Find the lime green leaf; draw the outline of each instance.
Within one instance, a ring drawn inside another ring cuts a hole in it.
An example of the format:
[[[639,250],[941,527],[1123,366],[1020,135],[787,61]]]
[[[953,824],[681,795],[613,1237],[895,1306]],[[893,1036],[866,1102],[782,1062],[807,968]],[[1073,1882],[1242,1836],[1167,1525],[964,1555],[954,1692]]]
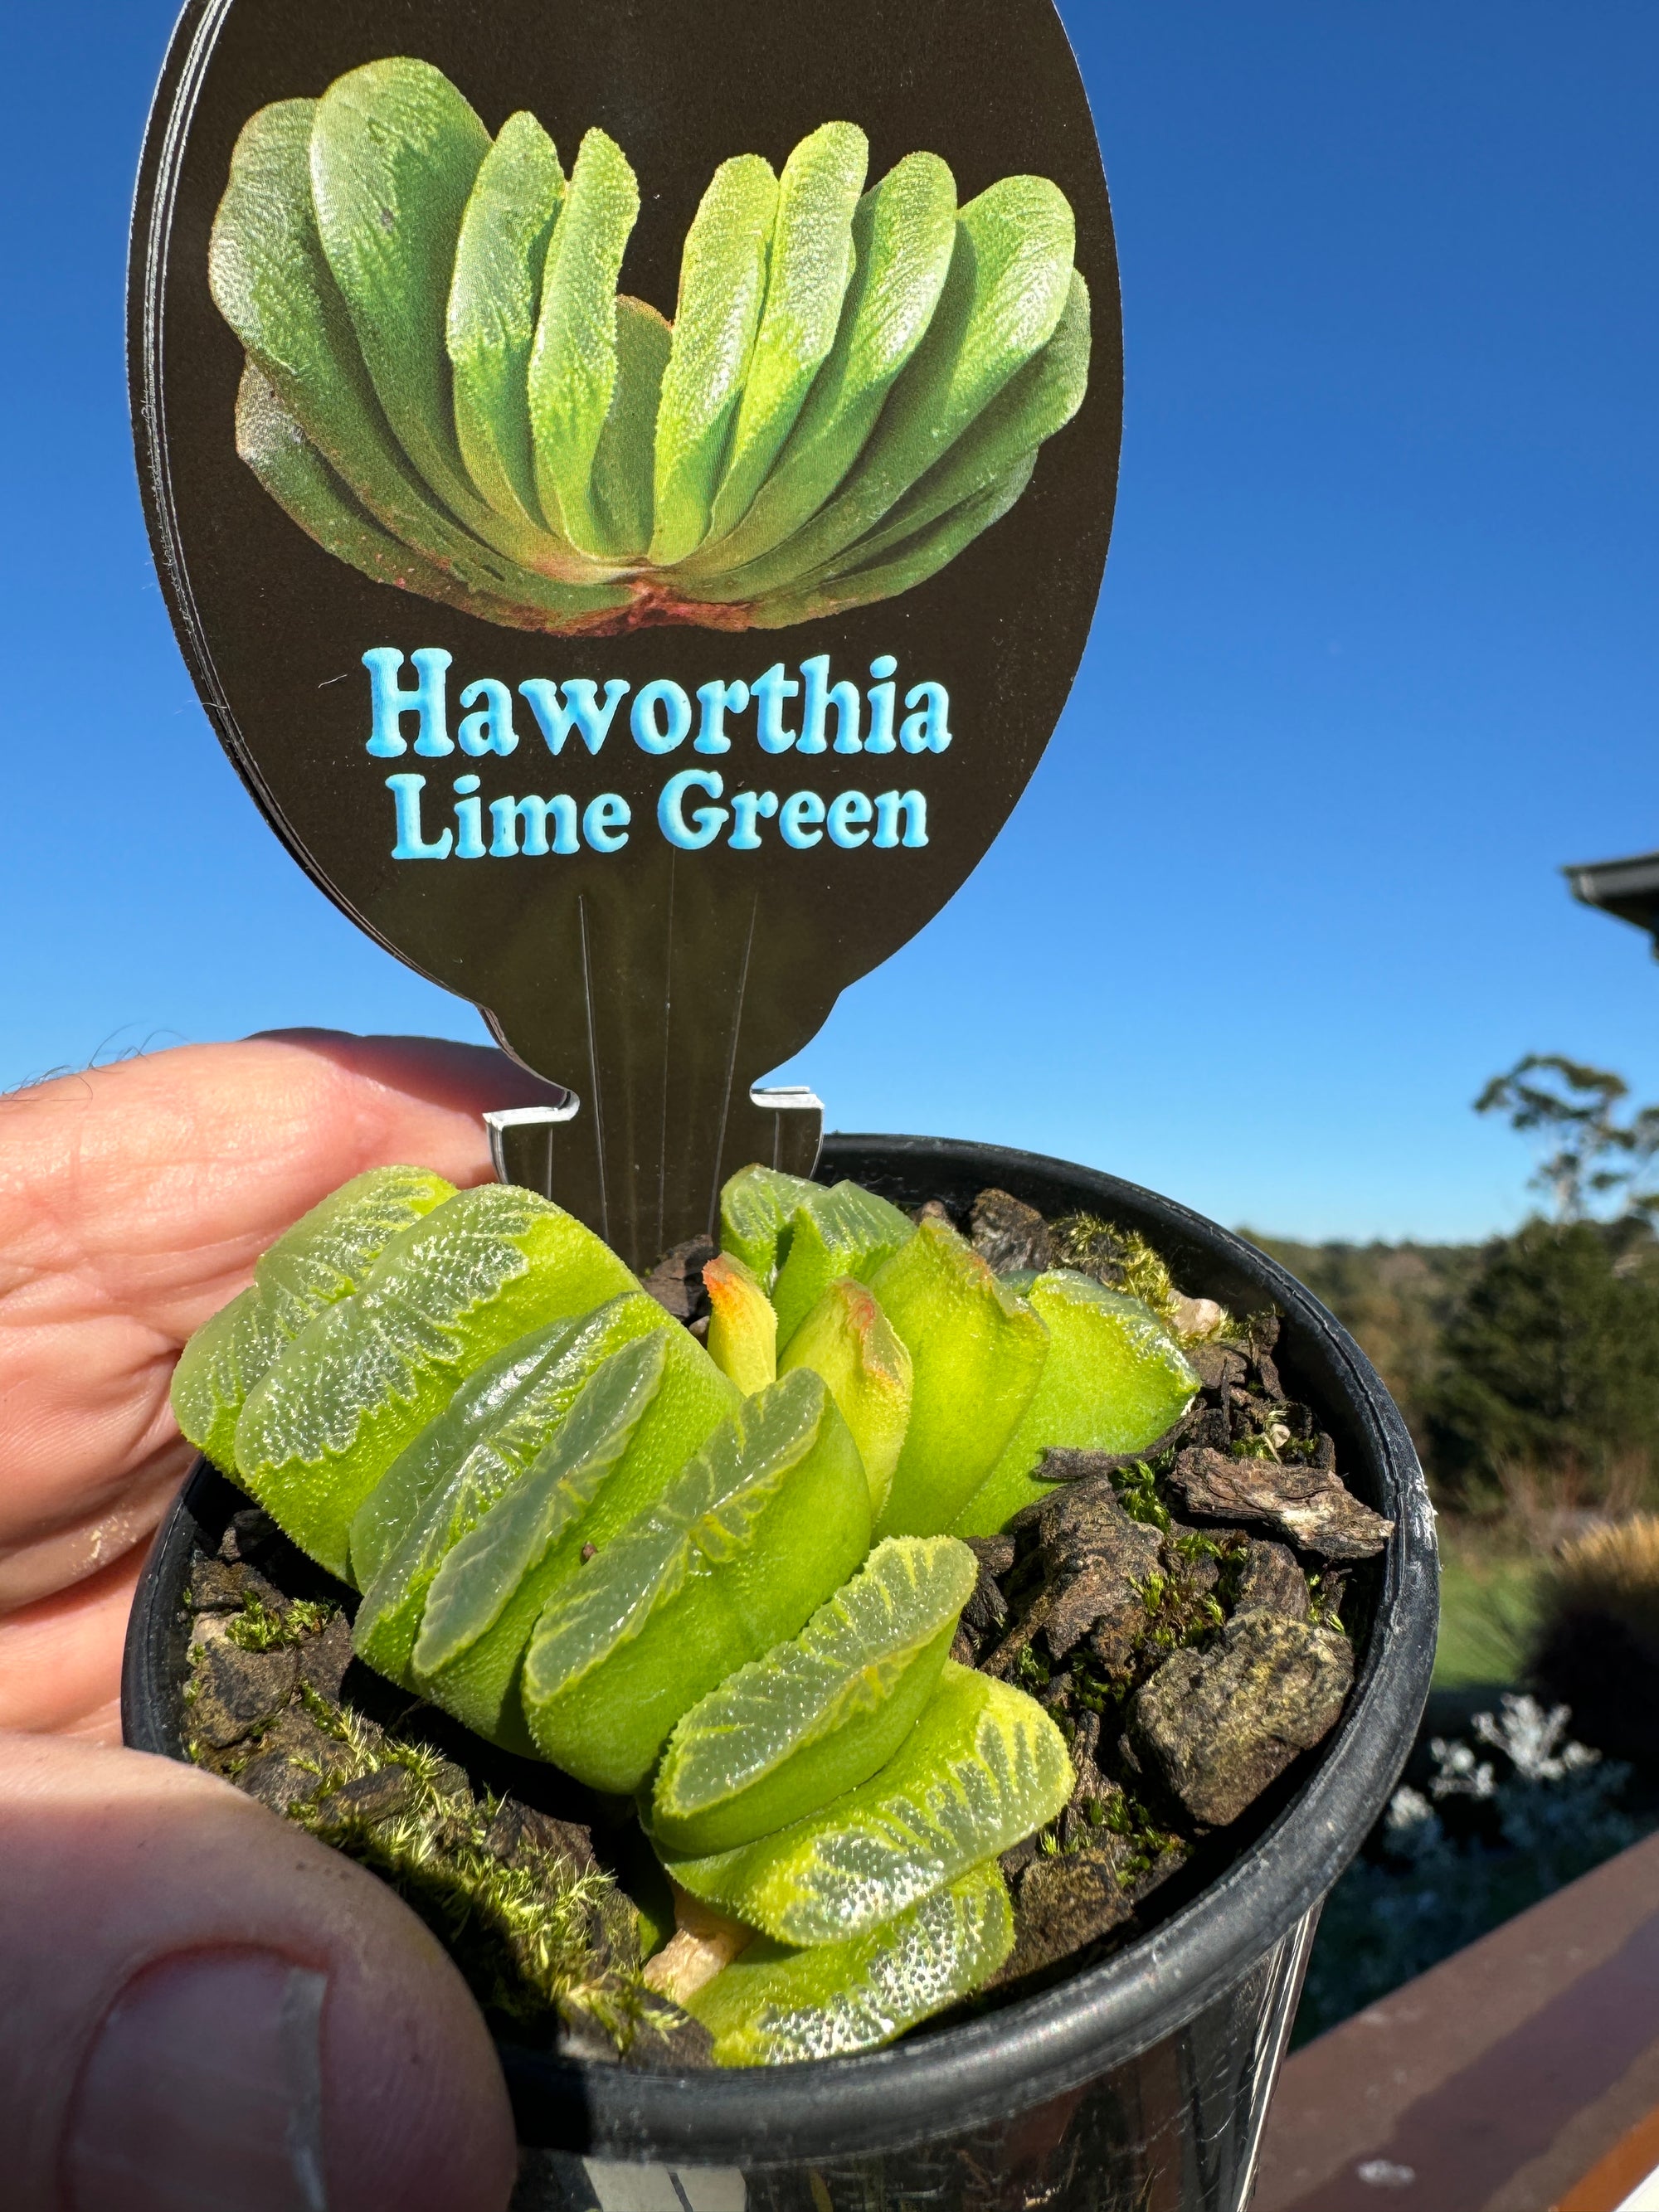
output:
[[[315,1314],[350,1293],[393,1237],[454,1194],[453,1185],[428,1170],[390,1165],[352,1178],[286,1231],[256,1264],[254,1283],[189,1340],[174,1370],[171,1400],[182,1432],[216,1465],[234,1474],[234,1428],[247,1394],[274,1363],[285,1345]]]
[[[460,453],[477,491],[500,514],[535,529],[543,523],[536,492],[527,384],[549,246],[565,192],[565,180],[553,143],[533,115],[522,111],[510,117],[482,162],[462,219],[447,308],[447,348],[453,370],[454,414]]]
[[[679,1715],[734,1668],[793,1634],[866,1553],[869,1541],[868,1491],[853,1440],[818,1378],[800,1372],[750,1401],[646,1510],[552,1593],[525,1661],[522,1698],[533,1738],[545,1756],[597,1789],[633,1791],[647,1778]]]
[[[606,1297],[638,1287],[623,1263],[585,1226],[549,1202],[511,1186],[493,1185],[460,1193],[391,1243],[356,1292],[307,1322],[250,1395],[237,1429],[236,1450],[241,1478],[296,1542],[338,1577],[349,1573],[348,1535],[356,1510],[399,1454],[447,1405],[463,1378],[528,1330],[589,1310]]]
[[[1022,1691],[947,1661],[934,1698],[893,1757],[875,1775],[799,1822],[732,1850],[695,1859],[665,1853],[668,1872],[693,1895],[784,1943],[834,1943],[872,1928],[1020,1841],[1055,1817],[1069,1798],[1075,1781],[1065,1744],[1054,1723]]]
[[[776,1380],[777,1315],[756,1276],[734,1254],[724,1254],[707,1263],[702,1274],[711,1308],[708,1338],[709,1356],[744,1395],[752,1395]]]
[[[309,144],[313,197],[325,253],[352,320],[365,364],[394,436],[422,477],[462,520],[476,529],[480,502],[465,471],[454,436],[446,335],[447,312],[464,213],[490,142],[483,125],[465,98],[440,70],[411,58],[397,58],[368,64],[337,78],[317,105]]]
[[[725,1851],[806,1816],[875,1773],[899,1749],[939,1683],[959,1613],[974,1589],[977,1569],[972,1552],[951,1538],[904,1539],[879,1544],[859,1573],[817,1611],[796,1638],[732,1674],[681,1717],[653,1784],[650,1819],[653,1840],[679,1855]]]
[[[593,510],[606,556],[626,563],[644,560],[652,536],[655,433],[661,387],[672,344],[671,328],[659,313],[647,304],[624,295],[617,299],[617,374],[613,395],[593,463]]]
[[[779,189],[774,171],[759,156],[745,155],[721,163],[703,198],[684,246],[671,355],[662,388],[655,456],[655,525],[650,559],[661,567],[693,552],[707,533],[714,489],[746,378],[764,299]]]
[[[443,1412],[406,1449],[359,1510],[351,1533],[351,1560],[365,1590],[353,1638],[360,1656],[389,1678],[408,1684],[410,1657],[433,1580],[447,1555],[526,1474],[595,1370],[625,1343],[674,1329],[672,1319],[641,1291],[608,1302],[589,1316],[531,1333],[464,1382]],[[376,1560],[371,1580],[365,1571],[369,1558]]]
[[[890,392],[878,424],[836,496],[793,538],[725,580],[717,595],[723,599],[754,599],[816,572],[866,535],[949,448],[1054,333],[1070,292],[1075,226],[1069,204],[1055,185],[1041,177],[1010,177],[992,186],[961,211],[949,276],[926,336]]]
[[[309,160],[314,102],[292,100],[261,109],[244,128],[234,153],[229,183],[216,217],[210,252],[210,284],[217,307],[306,438],[381,527],[412,552],[407,575],[390,578],[423,590],[423,563],[444,571],[489,614],[496,600],[516,606],[525,628],[574,624],[627,604],[627,593],[604,587],[579,588],[534,574],[463,528],[418,481],[391,433],[362,361],[354,327],[322,249],[313,200]],[[289,457],[289,488],[310,499],[314,517],[319,484]],[[302,514],[301,526],[326,544],[323,529]],[[270,453],[271,425],[265,424],[261,451]],[[337,514],[325,527],[343,526]]]
[[[604,531],[593,503],[595,460],[617,384],[617,283],[624,252],[640,209],[638,186],[633,170],[616,143],[602,131],[590,129],[582,142],[546,262],[540,318],[530,367],[529,396],[537,486],[543,512],[550,525],[586,551],[602,550]]]
[[[712,510],[710,536],[722,537],[744,519],[796,421],[808,391],[835,343],[854,260],[853,223],[867,169],[868,143],[863,131],[849,123],[830,123],[810,135],[792,152],[780,181],[765,297],[727,456]]]
[[[1067,1271],[1039,1274],[1025,1295],[1048,1328],[1052,1346],[1036,1393],[996,1466],[953,1524],[959,1534],[995,1534],[1021,1508],[1053,1493],[1054,1485],[1038,1480],[1036,1472],[1048,1447],[1071,1447],[1115,1453],[1133,1452],[1152,1443],[1182,1416],[1200,1383],[1173,1336],[1143,1303]]]
[[[948,1527],[995,1463],[1036,1389],[1048,1349],[1048,1330],[1033,1309],[1002,1289],[972,1248],[945,1223],[930,1218],[879,1272],[870,1287],[912,1358],[914,1379],[911,1417],[880,1526],[880,1534],[930,1534]]]
[[[914,1389],[911,1357],[867,1286],[848,1278],[832,1282],[793,1334],[780,1365],[780,1372],[806,1366],[822,1376],[858,1444],[870,1487],[872,1513],[878,1518],[884,1510],[908,1423]]]
[[[1073,270],[1066,307],[1054,336],[1038,355],[1008,383],[945,455],[892,509],[878,529],[857,543],[835,567],[867,568],[880,556],[894,552],[933,521],[993,488],[1073,418],[1086,392],[1091,352],[1090,301],[1084,279]]]
[[[268,493],[297,526],[325,550],[372,580],[471,611],[504,626],[537,628],[542,626],[536,611],[472,591],[459,579],[406,547],[381,527],[309,441],[298,420],[252,360],[246,361],[236,404],[237,453]]]
[[[817,619],[889,599],[915,587],[939,572],[1016,504],[1030,481],[1038,457],[1032,452],[988,489],[970,498],[868,566],[850,565],[843,569],[834,563],[814,582],[775,592],[757,601],[750,611],[750,627],[772,629]],[[860,549],[847,557],[850,564]]]
[[[861,199],[852,226],[855,263],[834,347],[815,380],[788,440],[742,521],[730,534],[707,543],[678,572],[688,579],[722,575],[771,550],[800,528],[833,494],[860,453],[893,383],[925,335],[939,299],[951,258],[957,217],[956,186],[948,166],[931,153],[908,155]]]
[[[642,1368],[645,1353],[627,1346],[600,1366],[528,1474],[448,1557],[432,1587],[414,1660],[417,1681],[434,1700],[482,1734],[529,1743],[515,1692],[520,1663],[552,1590],[584,1570],[584,1552],[598,1552],[659,1497],[737,1406],[737,1394],[687,1332],[672,1323],[648,1340],[653,1366]]]
[[[215,1465],[231,1475],[237,1472],[234,1445],[237,1421],[248,1392],[266,1371],[285,1337],[273,1335],[270,1319],[256,1285],[251,1285],[194,1332],[179,1356],[170,1385],[170,1402],[182,1435]]]
[[[720,1198],[720,1240],[722,1250],[740,1259],[769,1292],[775,1283],[778,1270],[787,1255],[791,1221],[796,1208],[820,1187],[810,1182],[755,1164],[735,1173],[723,1187]]]
[[[807,1949],[787,1947],[763,1937],[750,1944],[723,1972],[687,2000],[687,2008],[713,2033],[714,2061],[723,2066],[774,2064],[829,2057],[877,2048],[982,1986],[1006,1960],[1013,1946],[1013,1917],[1000,1870],[994,1863],[981,1865],[892,1919],[856,1937]]]
[[[788,1254],[779,1272],[772,1295],[777,1310],[779,1345],[787,1347],[794,1331],[834,1279],[845,1277],[865,1282],[916,1232],[913,1222],[888,1201],[845,1179],[830,1188],[812,1185],[790,1219]]]

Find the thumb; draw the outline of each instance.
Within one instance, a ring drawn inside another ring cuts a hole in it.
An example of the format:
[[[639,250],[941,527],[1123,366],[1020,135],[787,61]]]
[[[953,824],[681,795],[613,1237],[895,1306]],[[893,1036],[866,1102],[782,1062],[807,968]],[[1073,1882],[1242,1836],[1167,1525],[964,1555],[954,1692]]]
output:
[[[377,1880],[210,1777],[159,1758],[28,1736],[0,1735],[0,1944],[8,1996],[0,2012],[0,2166],[18,2212],[503,2212],[514,2176],[515,2142],[504,2086],[483,2022],[456,1970],[423,1926]]]

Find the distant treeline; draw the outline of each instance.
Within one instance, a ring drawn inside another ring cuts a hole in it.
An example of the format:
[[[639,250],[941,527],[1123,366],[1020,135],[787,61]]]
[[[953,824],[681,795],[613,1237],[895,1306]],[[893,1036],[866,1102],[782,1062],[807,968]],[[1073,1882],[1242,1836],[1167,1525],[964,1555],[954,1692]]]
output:
[[[1626,1511],[1659,1498],[1659,1245],[1645,1217],[1627,1214],[1614,1221],[1532,1219],[1514,1235],[1480,1245],[1304,1243],[1243,1231],[1297,1276],[1347,1327],[1373,1360],[1404,1414],[1442,1502],[1474,1511],[1520,1498],[1570,1507],[1609,1506]]]

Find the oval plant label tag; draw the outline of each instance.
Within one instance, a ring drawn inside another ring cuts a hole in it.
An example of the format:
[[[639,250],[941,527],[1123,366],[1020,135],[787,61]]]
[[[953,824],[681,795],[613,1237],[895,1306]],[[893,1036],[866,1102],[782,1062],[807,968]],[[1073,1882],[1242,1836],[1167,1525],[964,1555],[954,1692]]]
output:
[[[222,741],[289,849],[351,917],[424,975],[477,1002],[507,1048],[580,1100],[556,1142],[551,1190],[639,1263],[709,1223],[723,1177],[777,1145],[749,1086],[811,1038],[842,990],[909,938],[961,884],[1002,825],[1053,731],[1085,645],[1109,537],[1121,421],[1120,316],[1109,207],[1083,86],[1051,0],[710,0],[690,11],[678,0],[349,0],[296,15],[290,0],[206,0],[175,34],[145,152],[133,242],[133,402],[148,517],[175,626]]]

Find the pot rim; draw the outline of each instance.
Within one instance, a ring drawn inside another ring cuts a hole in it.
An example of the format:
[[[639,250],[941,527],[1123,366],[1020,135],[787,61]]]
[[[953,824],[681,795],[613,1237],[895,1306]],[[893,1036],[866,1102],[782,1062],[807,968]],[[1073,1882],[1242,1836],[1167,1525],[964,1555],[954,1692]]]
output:
[[[1018,1195],[1089,1203],[1209,1265],[1205,1295],[1236,1284],[1276,1304],[1291,1327],[1277,1356],[1313,1382],[1322,1420],[1346,1414],[1347,1480],[1395,1521],[1359,1674],[1343,1718],[1305,1778],[1255,1841],[1167,1919],[1109,1959],[983,2017],[872,2052],[753,2069],[655,2074],[498,2045],[525,2142],[687,2165],[753,2166],[897,2149],[1026,2109],[1131,2060],[1205,2011],[1319,1904],[1386,1804],[1410,1747],[1430,1685],[1438,1612],[1433,1511],[1412,1441],[1378,1375],[1336,1318],[1269,1255],[1186,1206],[1113,1176],[1034,1153],[951,1139],[838,1133],[825,1138],[817,1174],[929,1185],[927,1194],[971,1193],[994,1182]],[[128,1744],[167,1752],[159,1711],[160,1601],[168,1572],[192,1546],[195,1519],[182,1495],[161,1526],[136,1597],[124,1667],[122,1719]]]

